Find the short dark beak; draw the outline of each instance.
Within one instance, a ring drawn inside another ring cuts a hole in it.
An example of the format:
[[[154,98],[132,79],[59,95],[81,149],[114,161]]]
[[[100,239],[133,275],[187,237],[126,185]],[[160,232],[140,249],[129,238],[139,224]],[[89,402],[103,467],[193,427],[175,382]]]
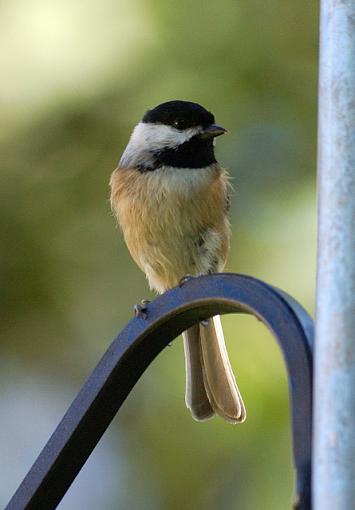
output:
[[[222,135],[228,131],[224,128],[220,126],[215,124],[211,124],[205,128],[204,129],[200,135],[200,139],[201,138],[205,139],[212,138]]]

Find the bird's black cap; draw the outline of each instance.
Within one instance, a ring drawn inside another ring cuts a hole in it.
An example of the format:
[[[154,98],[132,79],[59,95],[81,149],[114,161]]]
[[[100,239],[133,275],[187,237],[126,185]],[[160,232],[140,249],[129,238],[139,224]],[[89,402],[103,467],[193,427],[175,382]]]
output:
[[[209,125],[214,124],[215,120],[213,114],[197,103],[179,100],[173,100],[161,104],[146,112],[142,120],[143,123],[156,123],[173,126],[176,128],[181,130],[197,126],[201,126],[205,127]]]

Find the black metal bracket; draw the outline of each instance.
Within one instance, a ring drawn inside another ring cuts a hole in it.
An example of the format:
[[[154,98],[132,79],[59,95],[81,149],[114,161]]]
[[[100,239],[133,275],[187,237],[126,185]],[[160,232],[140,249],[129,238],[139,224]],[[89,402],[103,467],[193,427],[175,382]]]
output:
[[[173,289],[146,305],[145,315],[133,318],[115,339],[87,380],[6,508],[6,510],[51,510],[57,506],[137,381],[156,356],[179,334],[197,322],[217,314],[238,313],[253,314],[269,328],[281,348],[288,372],[292,419],[294,463],[297,475],[296,485],[297,499],[294,508],[298,510],[311,510],[312,398],[312,354],[313,322],[303,308],[292,298],[283,292],[259,280],[248,276],[233,274],[215,274],[191,279],[181,286]]]

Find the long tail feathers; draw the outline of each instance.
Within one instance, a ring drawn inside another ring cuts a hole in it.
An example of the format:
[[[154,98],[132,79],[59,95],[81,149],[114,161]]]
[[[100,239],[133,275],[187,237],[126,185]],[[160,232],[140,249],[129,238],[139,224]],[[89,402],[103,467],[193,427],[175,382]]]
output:
[[[183,333],[184,341],[186,368],[186,404],[195,419],[200,421],[210,418],[215,413],[231,423],[239,423],[246,420],[246,410],[235,380],[226,349],[220,317],[216,316],[208,320],[207,325],[201,324],[196,325]]]
[[[196,324],[183,333],[185,356],[186,378],[186,395],[185,399],[187,407],[191,410],[193,418],[199,421],[205,420],[213,416],[214,412],[209,401],[206,391],[204,382],[203,371],[201,360],[201,348],[199,324]]]

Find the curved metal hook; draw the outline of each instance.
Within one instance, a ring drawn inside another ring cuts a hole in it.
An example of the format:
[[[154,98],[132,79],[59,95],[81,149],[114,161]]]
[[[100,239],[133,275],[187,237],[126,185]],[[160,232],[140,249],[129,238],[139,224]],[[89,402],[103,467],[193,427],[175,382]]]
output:
[[[297,502],[294,507],[300,510],[311,510],[311,454],[312,432],[312,352],[313,322],[301,306],[287,294],[259,280],[248,276],[233,274],[216,274],[191,279],[181,287],[174,288],[148,304],[146,318],[137,317],[130,321],[113,342],[89,377],[8,505],[5,510],[52,509],[56,507],[135,384],[148,366],[167,344],[196,322],[217,314],[236,313],[246,313],[255,315],[270,329],[280,346],[287,366],[292,413],[294,462],[297,472]]]

